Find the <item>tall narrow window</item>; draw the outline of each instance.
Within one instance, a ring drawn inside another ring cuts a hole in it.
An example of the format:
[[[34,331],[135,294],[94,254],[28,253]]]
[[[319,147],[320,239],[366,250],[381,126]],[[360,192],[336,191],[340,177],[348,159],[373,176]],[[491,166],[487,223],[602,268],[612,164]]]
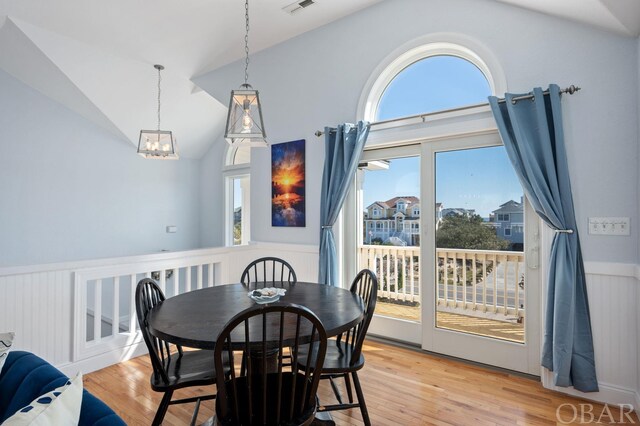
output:
[[[249,244],[250,238],[250,169],[251,151],[249,146],[242,146],[233,148],[231,146],[227,156],[227,164],[224,171],[226,200],[225,207],[225,245],[230,246]]]

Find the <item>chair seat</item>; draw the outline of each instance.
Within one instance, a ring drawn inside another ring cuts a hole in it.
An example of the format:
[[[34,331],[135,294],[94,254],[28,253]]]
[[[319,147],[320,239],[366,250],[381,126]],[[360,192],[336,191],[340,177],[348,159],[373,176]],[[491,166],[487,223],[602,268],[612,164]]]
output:
[[[329,340],[328,343],[325,358],[322,369],[322,374],[336,374],[361,370],[364,365],[365,359],[361,352],[358,359],[352,363],[352,357],[353,347],[350,345],[345,345],[343,341],[338,342],[334,340]],[[309,345],[302,345],[299,350],[299,362],[302,367],[306,366],[309,350]],[[318,345],[314,345],[314,355],[311,360],[314,361]]]
[[[177,389],[189,386],[199,386],[215,384],[215,372],[212,352],[204,350],[197,350],[195,351],[184,351],[182,356],[172,355],[169,359],[168,365],[165,367],[169,381],[165,382],[159,374],[152,374],[151,379],[151,386],[154,391],[163,392],[169,389]]]
[[[275,373],[268,373],[267,378],[266,395],[266,425],[272,426],[281,425],[308,425],[313,422],[317,409],[318,403],[310,407],[292,420],[277,422],[277,408],[278,394],[281,399],[280,408],[282,415],[290,409],[291,393],[295,389],[294,412],[298,411],[302,400],[302,395],[300,391],[304,388],[304,374],[295,374],[295,388],[292,374],[283,374],[281,384],[278,380],[279,376]],[[240,403],[238,409],[242,425],[262,424],[263,403],[262,384],[262,375],[255,375],[250,382],[252,390],[252,410],[249,409],[249,383],[248,376],[243,376],[233,379]],[[217,424],[224,425],[236,424],[230,419],[225,419],[220,416],[220,405],[223,401],[219,396],[216,400],[216,416]],[[225,383],[227,395],[233,395],[232,381],[228,379]],[[228,399],[228,409],[232,411],[232,401]],[[250,420],[250,412],[254,412],[254,418]]]

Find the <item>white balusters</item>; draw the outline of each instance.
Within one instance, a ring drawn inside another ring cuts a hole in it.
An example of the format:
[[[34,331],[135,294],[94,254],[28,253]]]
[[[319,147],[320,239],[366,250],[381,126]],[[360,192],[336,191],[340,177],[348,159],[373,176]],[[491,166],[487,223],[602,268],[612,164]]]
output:
[[[136,274],[130,274],[130,292],[129,307],[130,305],[129,314],[129,333],[135,333],[136,331],[137,319],[134,313],[135,311],[135,303],[136,281]]]
[[[105,268],[85,269],[76,274],[76,293],[79,304],[76,308],[77,316],[75,328],[80,339],[74,346],[74,360],[81,360],[117,348],[122,348],[140,340],[137,332],[137,318],[135,312],[135,290],[140,277],[155,278],[166,297],[172,297],[193,289],[214,286],[216,277],[214,273],[221,260],[211,261],[212,257],[206,258],[190,258],[186,257],[164,265],[156,261],[148,265],[132,263]],[[128,310],[129,315],[128,328],[120,327],[120,317]],[[192,282],[192,270],[195,266],[197,273],[195,287]],[[124,291],[127,281],[130,288]],[[181,270],[185,271],[181,280]],[[186,280],[182,286],[182,279]],[[90,295],[90,288],[94,292]]]
[[[119,333],[119,328],[120,320],[119,322],[120,314],[120,276],[115,276],[113,283],[113,291],[114,297],[113,296],[114,304],[113,302],[112,322],[112,328],[111,335],[115,335]]]
[[[202,288],[203,280],[203,270],[202,265],[198,265],[197,268],[197,289],[201,289]]]
[[[186,283],[185,286],[185,292],[187,292],[191,291],[192,278],[191,274],[192,268],[193,267],[189,266],[184,269],[186,269],[185,276]]]
[[[497,256],[495,253],[493,256],[493,264],[492,262],[493,268],[492,267],[493,277],[493,289],[492,296],[493,308],[493,312],[497,312],[497,284],[498,268],[499,266],[497,262]]]
[[[437,263],[438,271],[436,275],[438,302],[440,306],[465,310],[477,310],[488,313],[522,316],[523,293],[519,287],[520,277],[520,263],[524,262],[524,254],[520,252],[477,250],[437,249]],[[374,271],[379,278],[379,297],[400,301],[420,302],[420,271],[415,268],[419,264],[420,248],[367,245],[360,247],[360,268],[368,268]]]

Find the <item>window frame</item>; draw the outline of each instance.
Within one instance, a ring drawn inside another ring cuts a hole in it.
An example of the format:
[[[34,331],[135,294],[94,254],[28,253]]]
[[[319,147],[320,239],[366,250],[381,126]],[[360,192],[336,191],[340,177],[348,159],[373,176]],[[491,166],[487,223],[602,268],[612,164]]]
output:
[[[497,221],[500,222],[510,222],[510,214],[508,213],[499,213],[498,216]]]
[[[250,190],[251,186],[251,162],[239,164],[233,164],[237,152],[240,147],[227,146],[225,157],[225,163],[222,173],[224,189],[224,202],[223,211],[224,233],[224,245],[227,247],[235,247],[233,234],[234,226],[234,190],[233,183],[235,179],[249,178],[247,187],[243,192],[242,215],[243,229],[241,246],[249,244],[251,237],[251,211],[250,202],[251,194]]]
[[[468,37],[456,34],[436,34],[419,38],[408,43],[390,54],[376,69],[370,77],[362,93],[358,107],[358,117],[371,122],[375,121],[380,101],[385,91],[394,78],[405,69],[418,61],[435,56],[452,56],[460,58],[469,62],[476,66],[485,77],[489,85],[492,94],[502,94],[507,91],[506,77],[493,53],[481,44]]]

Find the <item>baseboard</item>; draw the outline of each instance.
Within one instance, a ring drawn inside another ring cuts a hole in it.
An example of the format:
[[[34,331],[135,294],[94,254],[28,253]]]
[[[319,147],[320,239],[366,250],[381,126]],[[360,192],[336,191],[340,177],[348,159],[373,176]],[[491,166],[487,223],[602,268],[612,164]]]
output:
[[[70,377],[74,376],[79,372],[86,374],[102,369],[106,367],[149,353],[143,341],[123,348],[119,348],[105,353],[81,360],[75,362],[71,362],[55,366],[66,375]]]
[[[599,392],[589,392],[587,393],[579,391],[571,387],[570,388],[560,387],[553,385],[553,373],[543,369],[541,377],[542,384],[545,388],[584,399],[599,402],[605,404],[622,405],[633,406],[635,410],[640,412],[640,394],[635,390],[601,382],[598,383],[599,388]]]

